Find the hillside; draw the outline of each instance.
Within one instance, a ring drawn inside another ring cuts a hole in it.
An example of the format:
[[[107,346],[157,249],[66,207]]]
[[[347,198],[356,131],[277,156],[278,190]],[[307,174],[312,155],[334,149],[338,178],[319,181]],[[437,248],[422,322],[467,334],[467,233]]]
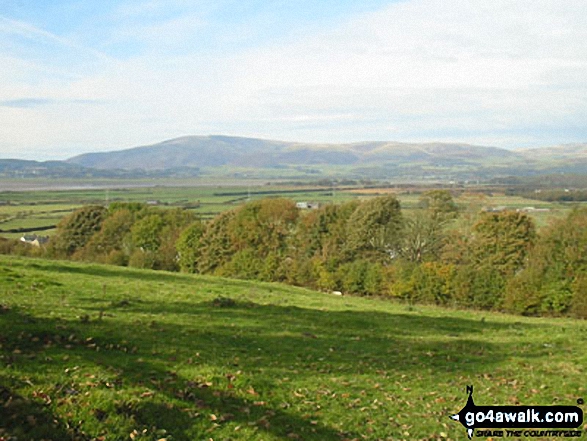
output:
[[[102,178],[111,179],[129,179],[175,177],[193,177],[199,175],[199,169],[191,167],[190,168],[182,167],[170,168],[162,170],[150,170],[136,169],[130,170],[119,167],[115,168],[104,169],[88,167],[63,161],[41,161],[10,159],[0,159],[0,178],[17,179],[23,178],[80,179],[98,179]]]
[[[11,439],[84,440],[167,440],[180,441],[212,439],[251,440],[328,440],[465,439],[464,428],[447,417],[465,406],[465,385],[475,385],[477,404],[573,405],[584,393],[587,328],[583,321],[512,317],[504,315],[405,306],[374,299],[340,297],[281,285],[101,266],[0,256],[0,437]]]
[[[377,164],[382,162],[405,163],[423,162],[433,164],[439,161],[461,163],[480,160],[509,160],[519,158],[516,153],[503,149],[462,144],[446,144],[440,143],[416,144],[385,142],[373,142],[346,144],[308,144],[222,136],[189,136],[166,141],[156,144],[118,151],[85,154],[69,159],[68,163],[103,169],[120,168],[163,169],[182,166],[193,167],[216,167],[220,166],[255,167],[273,167],[281,165],[344,165]]]
[[[154,178],[187,178],[200,177],[225,179],[240,178],[291,180],[303,180],[321,178],[366,179],[389,180],[400,182],[443,181],[483,181],[511,176],[530,176],[550,174],[587,174],[587,144],[577,144],[531,149],[514,150],[455,143],[438,143],[363,142],[342,144],[300,143],[227,136],[186,136],[150,145],[106,152],[87,153],[73,157],[65,161],[51,161],[43,162],[0,159],[0,178],[116,178],[131,179]]]
[[[66,175],[75,176],[86,175],[92,171],[80,165],[71,164],[61,161],[48,161],[42,162],[29,160],[7,159],[0,159],[0,177],[27,177],[44,176],[48,177]]]
[[[536,160],[537,159],[544,161],[571,160],[587,161],[587,143],[579,143],[577,144],[569,144],[533,149],[519,150],[518,153],[527,158]]]

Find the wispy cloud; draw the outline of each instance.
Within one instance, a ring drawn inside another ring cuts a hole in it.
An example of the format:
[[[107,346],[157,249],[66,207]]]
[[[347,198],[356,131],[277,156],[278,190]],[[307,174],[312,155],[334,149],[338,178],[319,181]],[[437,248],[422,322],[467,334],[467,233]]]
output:
[[[63,48],[78,52],[78,54],[89,55],[94,57],[103,61],[112,61],[112,58],[105,53],[101,51],[82,45],[71,40],[54,34],[45,30],[36,27],[28,23],[8,18],[0,15],[0,34],[18,36],[31,41],[43,44],[49,43],[57,46]]]
[[[106,103],[98,100],[80,99],[62,99],[40,98],[18,98],[20,99],[0,100],[0,107],[19,108],[33,108],[52,105],[102,105]]]
[[[46,105],[50,104],[54,102],[54,100],[41,98],[20,98],[22,99],[17,99],[0,101],[0,107],[25,108],[32,108]]]
[[[523,0],[513,2],[506,0],[404,0],[370,12],[348,15],[303,28],[303,23],[292,25],[289,17],[261,6],[241,21],[234,17],[224,19],[235,3],[146,0],[142,2],[121,2],[92,29],[74,29],[62,35],[19,21],[0,16],[0,59],[0,94],[0,146],[8,144],[30,148],[45,145],[92,150],[122,148],[186,134],[223,133],[304,141],[419,140],[448,140],[508,146],[584,141],[587,135],[582,128],[587,117],[587,29],[583,22],[587,14],[587,1]],[[279,28],[296,28],[300,29],[289,34]],[[84,113],[75,107],[85,104]]]

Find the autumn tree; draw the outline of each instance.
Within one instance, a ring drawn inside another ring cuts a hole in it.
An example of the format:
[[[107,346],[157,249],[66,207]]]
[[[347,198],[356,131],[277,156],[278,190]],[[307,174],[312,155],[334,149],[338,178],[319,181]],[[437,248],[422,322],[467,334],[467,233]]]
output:
[[[227,225],[231,245],[234,250],[234,254],[224,267],[222,274],[231,276],[264,280],[282,280],[286,278],[282,266],[288,239],[294,228],[299,215],[299,211],[294,202],[288,199],[279,198],[275,199],[265,199],[251,202],[237,209],[233,217]]]
[[[236,213],[232,210],[220,214],[207,224],[206,229],[200,240],[200,250],[199,259],[196,264],[197,269],[199,273],[209,274],[217,272],[231,257],[235,251],[229,231],[229,225]]]
[[[94,260],[105,263],[124,265],[128,262],[130,239],[129,235],[134,221],[134,213],[125,208],[119,208],[115,210],[109,210],[109,214],[102,223],[100,230],[93,235],[84,248],[83,253],[84,260]]]
[[[581,317],[587,317],[586,301],[587,297],[585,274],[587,270],[587,209],[575,209],[565,218],[556,221],[543,231],[532,253],[524,270],[511,280],[507,288],[506,301],[506,308],[513,312],[528,314],[560,314],[570,312]]]
[[[536,236],[534,221],[528,215],[519,212],[505,211],[503,212],[487,212],[482,214],[477,222],[473,227],[473,236],[471,240],[472,263],[475,267],[490,266],[496,269],[503,275],[512,275],[523,266],[528,252],[534,243]]]
[[[335,274],[339,265],[351,259],[347,245],[347,221],[359,205],[355,200],[341,204],[331,204],[309,212],[300,217],[295,229],[289,239],[288,250],[289,264],[287,268],[290,282],[329,290],[338,287]]]
[[[107,210],[104,206],[86,206],[76,210],[58,223],[56,233],[52,238],[50,242],[50,253],[58,257],[69,257],[84,247],[95,233],[100,230],[103,221],[107,215]]]
[[[198,272],[198,263],[201,251],[201,241],[206,229],[204,224],[199,219],[182,231],[176,243],[176,247],[178,254],[180,269],[185,272],[194,273]]]
[[[254,248],[259,256],[265,256],[271,253],[278,253],[284,249],[287,237],[291,233],[299,215],[299,211],[294,202],[288,199],[280,198],[276,199],[265,199],[248,203],[237,210],[234,217],[230,222],[229,229],[236,250],[241,250],[245,248]]]
[[[434,217],[438,217],[446,219],[456,217],[458,212],[458,208],[450,192],[446,190],[429,190],[431,191],[424,192],[419,199],[418,205],[429,213]]]
[[[401,256],[413,262],[421,262],[427,260],[436,260],[439,256],[445,237],[445,230],[450,221],[456,218],[458,209],[450,193],[445,190],[432,190],[424,193],[419,199],[419,208],[415,213],[405,218],[403,223]]]
[[[389,195],[370,199],[360,204],[350,217],[347,224],[348,236],[348,245],[351,251],[358,255],[375,260],[388,260],[398,255],[401,248],[402,215],[399,202],[393,195]]]
[[[430,212],[422,211],[405,218],[402,231],[402,237],[401,256],[413,262],[421,262],[424,260],[435,260],[438,256],[442,247],[444,238],[444,228],[446,223],[435,216]]]

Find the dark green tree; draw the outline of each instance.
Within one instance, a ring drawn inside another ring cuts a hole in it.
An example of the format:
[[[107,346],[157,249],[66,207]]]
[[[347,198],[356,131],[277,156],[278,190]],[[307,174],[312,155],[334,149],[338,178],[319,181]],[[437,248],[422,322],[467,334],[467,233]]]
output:
[[[523,267],[526,258],[535,241],[536,233],[534,222],[527,214],[517,212],[506,211],[495,213],[483,213],[473,228],[473,236],[470,243],[473,262],[474,267],[482,267],[489,266],[495,268],[504,276],[510,276]]]
[[[130,239],[129,235],[134,221],[134,215],[129,209],[118,209],[114,211],[109,210],[109,214],[102,223],[100,230],[93,235],[86,245],[83,251],[83,259],[90,260],[108,263],[125,264],[128,260]]]
[[[506,297],[506,308],[513,312],[527,314],[555,314],[570,313],[583,317],[587,317],[584,309],[586,292],[585,276],[587,269],[587,209],[583,208],[574,210],[566,218],[558,220],[542,231],[540,237],[529,258],[525,269],[515,276],[507,286]]]
[[[56,234],[52,238],[50,242],[50,254],[60,257],[70,257],[78,251],[83,249],[95,233],[99,231],[103,222],[107,215],[107,209],[101,206],[93,206],[82,207],[63,219],[57,226]]]
[[[450,192],[446,190],[431,190],[422,194],[419,200],[420,207],[432,214],[433,217],[454,218],[458,213],[458,208]]]
[[[219,271],[223,265],[228,262],[236,250],[231,238],[229,230],[229,225],[235,216],[235,211],[228,211],[220,214],[207,224],[206,229],[200,240],[201,245],[199,259],[197,263],[197,269],[199,273],[207,274],[211,274]]]
[[[444,242],[445,234],[444,229],[446,225],[446,221],[425,210],[423,210],[405,218],[402,233],[402,240],[401,255],[406,259],[415,262],[421,262],[427,260],[437,260]]]
[[[194,273],[198,272],[198,263],[200,256],[201,241],[206,229],[204,224],[198,220],[182,231],[176,243],[176,248],[178,253],[180,269],[185,272]]]
[[[139,249],[144,252],[154,252],[158,250],[162,242],[161,234],[165,225],[165,224],[161,216],[157,214],[150,214],[134,223],[130,231],[134,247]]]
[[[348,238],[348,246],[353,253],[374,260],[389,260],[399,255],[401,251],[401,244],[402,216],[399,201],[392,195],[370,199],[360,204],[350,217],[347,224]]]

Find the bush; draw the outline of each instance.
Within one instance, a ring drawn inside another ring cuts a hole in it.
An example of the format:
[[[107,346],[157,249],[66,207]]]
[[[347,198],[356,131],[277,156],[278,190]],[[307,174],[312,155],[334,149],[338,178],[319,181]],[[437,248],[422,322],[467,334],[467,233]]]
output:
[[[198,272],[198,262],[200,255],[200,241],[205,231],[205,227],[201,221],[197,221],[185,229],[180,235],[175,246],[178,253],[180,269],[185,272],[194,273]]]
[[[217,275],[246,279],[257,279],[263,267],[263,261],[255,255],[255,252],[251,249],[245,249],[234,254],[228,263],[224,265],[217,270]]]
[[[482,309],[497,309],[501,308],[503,304],[506,284],[506,280],[497,267],[487,266],[476,267],[469,265],[463,265],[456,270],[454,277],[454,299],[457,304],[461,306]]]
[[[131,267],[145,269],[154,269],[156,265],[156,257],[154,253],[149,251],[143,251],[139,249],[133,252],[130,257],[128,264]]]
[[[571,311],[574,316],[580,318],[587,318],[587,276],[583,275],[576,278],[572,285]]]
[[[367,262],[360,260],[358,260],[353,262],[344,264],[339,267],[338,273],[338,277],[341,281],[343,290],[348,293],[361,294],[365,294],[364,283],[367,267]]]
[[[262,281],[268,281],[281,282],[286,280],[286,271],[283,259],[278,254],[274,253],[269,253],[262,261],[263,263],[261,267],[259,272],[258,279]]]
[[[413,301],[414,299],[414,285],[412,275],[418,265],[416,263],[405,260],[397,260],[388,268],[387,275],[389,282],[389,286],[388,290],[390,295],[395,298],[404,300]]]
[[[123,251],[119,250],[113,250],[104,258],[104,263],[112,265],[123,266],[127,266],[129,263],[129,258]]]
[[[318,279],[316,283],[318,288],[323,291],[329,291],[338,290],[339,286],[339,283],[335,274],[330,272],[323,268],[322,267],[319,271]]]
[[[383,292],[384,280],[384,267],[378,263],[368,265],[368,267],[365,275],[364,284],[365,294],[370,295],[378,295]]]
[[[372,263],[366,260],[357,260],[352,262],[341,265],[338,270],[333,280],[339,279],[342,288],[345,292],[363,295],[376,295],[381,293],[383,289],[383,266],[378,263]]]
[[[506,286],[504,301],[503,305],[505,310],[513,313],[527,315],[533,315],[539,312],[542,301],[540,293],[541,286],[542,274],[531,267],[524,270],[509,280]]]
[[[413,290],[413,295],[412,299],[420,302],[439,305],[446,305],[453,295],[453,280],[455,276],[455,271],[453,265],[445,265],[438,262],[426,262],[417,266],[411,274]]]

